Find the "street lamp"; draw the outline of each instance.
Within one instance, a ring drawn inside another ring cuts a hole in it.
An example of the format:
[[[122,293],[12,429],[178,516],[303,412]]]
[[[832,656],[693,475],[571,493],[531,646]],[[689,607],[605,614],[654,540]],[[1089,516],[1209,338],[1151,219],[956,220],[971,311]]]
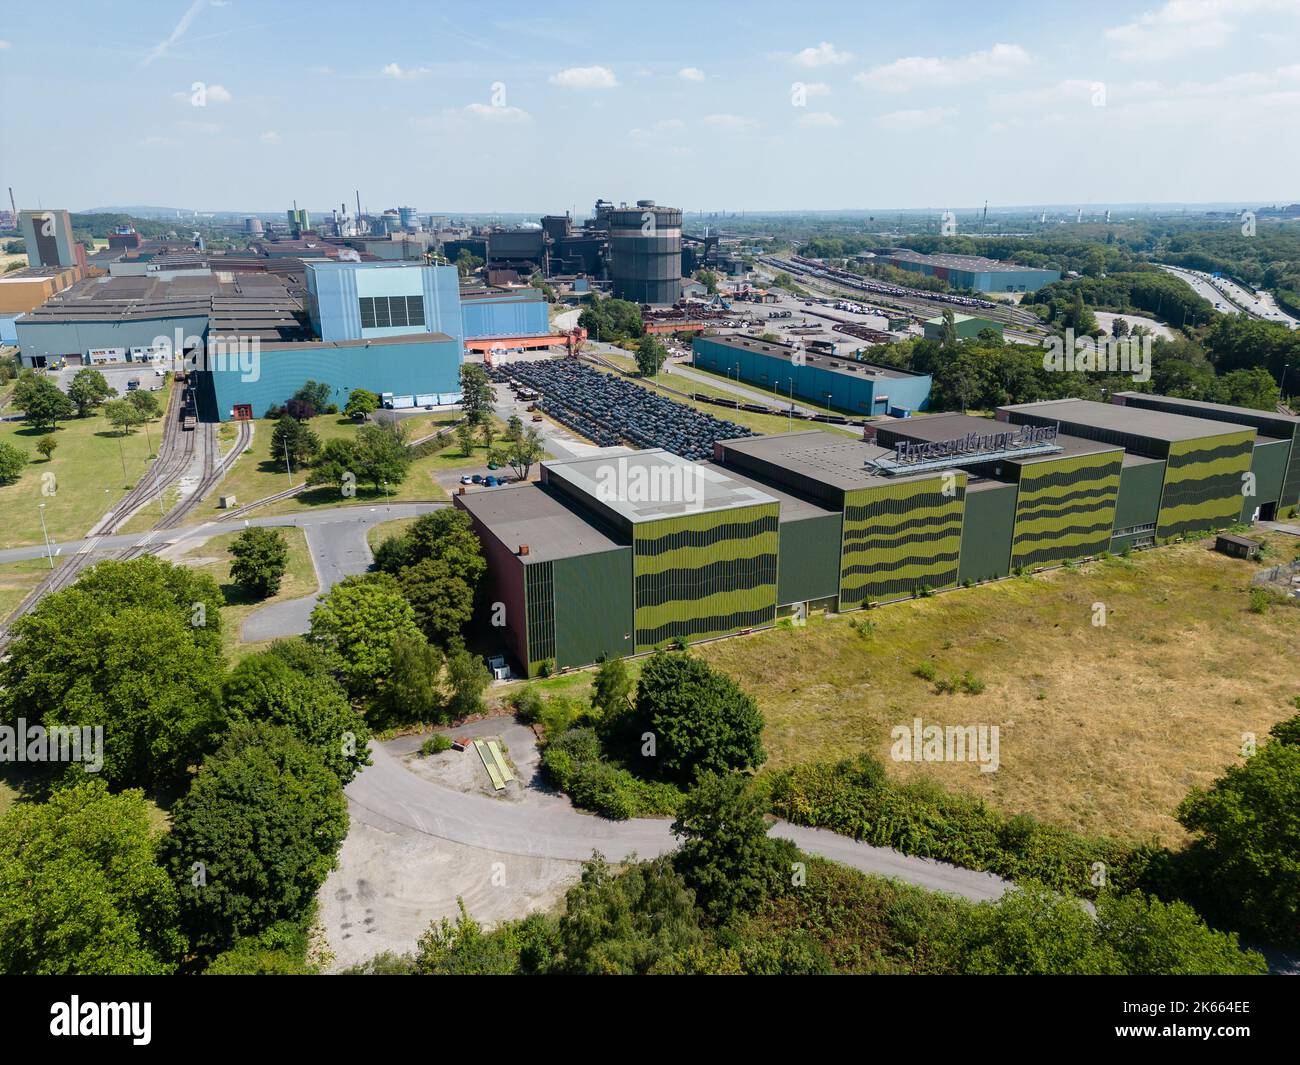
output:
[[[44,517],[45,503],[39,503],[38,508],[42,529],[43,536],[46,547],[47,555],[47,559],[49,563],[49,568],[53,570],[52,550]]]

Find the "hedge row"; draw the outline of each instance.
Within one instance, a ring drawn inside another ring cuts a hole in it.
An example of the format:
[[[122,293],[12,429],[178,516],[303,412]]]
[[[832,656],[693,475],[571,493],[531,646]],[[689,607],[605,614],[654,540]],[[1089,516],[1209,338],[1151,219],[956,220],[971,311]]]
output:
[[[1041,823],[1029,815],[1008,816],[988,808],[982,801],[953,794],[932,783],[894,785],[887,781],[880,763],[866,754],[836,763],[810,763],[792,767],[768,776],[772,812],[794,823],[827,829],[871,843],[981,871],[988,871],[1013,881],[1037,880],[1055,890],[1093,898],[1104,884],[1122,891],[1137,887],[1156,849],[1107,838],[1086,836]]]

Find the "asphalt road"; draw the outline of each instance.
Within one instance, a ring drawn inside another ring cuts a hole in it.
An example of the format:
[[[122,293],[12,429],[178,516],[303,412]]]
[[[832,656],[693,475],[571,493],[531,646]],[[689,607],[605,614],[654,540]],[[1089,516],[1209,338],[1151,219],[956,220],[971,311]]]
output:
[[[581,861],[597,850],[610,860],[654,857],[677,846],[667,820],[639,819],[617,822],[580,812],[547,796],[538,801],[504,802],[487,796],[464,793],[416,776],[402,765],[394,748],[376,742],[371,745],[372,761],[345,789],[357,818],[377,828],[402,827],[451,842],[504,854]],[[1013,885],[997,877],[868,845],[834,833],[777,822],[771,832],[795,842],[801,849],[870,873],[892,877],[932,890],[946,892],[976,901],[995,900]]]
[[[373,558],[367,539],[368,530],[376,523],[376,516],[368,513],[347,519],[304,526],[303,530],[318,580],[318,591],[310,596],[271,604],[254,611],[246,617],[241,628],[241,641],[253,642],[305,633],[310,629],[310,615],[318,600],[346,576],[367,572]],[[381,511],[378,521],[392,520],[391,516]]]
[[[248,527],[282,527],[293,526],[309,530],[319,526],[360,523],[366,526],[405,517],[412,517],[448,506],[445,502],[399,503],[335,508],[271,516],[252,517],[229,522],[215,521],[163,531],[144,532],[56,542],[52,545],[56,558],[74,554],[92,541],[98,549],[106,552],[147,543],[155,547],[185,544],[185,551],[202,543],[214,536]],[[0,551],[0,563],[44,557],[46,550],[44,544],[24,546]],[[339,542],[328,536],[317,541],[326,544]]]

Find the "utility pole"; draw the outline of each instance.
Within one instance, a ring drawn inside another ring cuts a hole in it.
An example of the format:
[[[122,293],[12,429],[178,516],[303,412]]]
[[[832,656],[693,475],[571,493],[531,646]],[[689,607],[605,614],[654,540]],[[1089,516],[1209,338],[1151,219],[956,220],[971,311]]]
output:
[[[286,462],[286,469],[290,487],[293,487],[292,474],[288,445],[287,436],[283,439]]]
[[[49,567],[52,571],[54,567],[52,556],[52,550],[47,531],[44,515],[45,503],[39,503],[38,508],[42,529],[43,537],[46,545],[47,559],[49,563]]]

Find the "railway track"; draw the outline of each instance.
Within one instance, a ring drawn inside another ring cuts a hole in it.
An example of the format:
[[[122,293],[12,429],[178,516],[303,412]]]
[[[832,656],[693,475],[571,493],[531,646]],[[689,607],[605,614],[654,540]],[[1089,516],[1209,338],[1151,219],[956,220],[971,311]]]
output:
[[[961,297],[949,297],[942,294],[926,296],[915,290],[886,291],[900,287],[859,277],[848,272],[813,266],[801,261],[763,256],[759,261],[770,268],[793,274],[807,283],[818,284],[840,296],[846,296],[927,317],[932,317],[946,309],[971,312],[1013,326],[1041,330],[1041,324],[1034,314],[992,301]]]
[[[220,457],[215,425],[207,423],[190,430],[184,429],[182,420],[189,406],[182,401],[182,410],[176,411],[178,393],[174,391],[169,400],[162,441],[152,468],[112,511],[93,528],[89,539],[74,555],[66,559],[29,593],[0,630],[0,651],[8,644],[13,622],[30,611],[44,596],[71,586],[86,568],[102,560],[127,561],[153,552],[164,544],[151,542],[157,532],[176,527],[223,476],[249,443],[252,433],[251,424],[242,423],[236,442],[224,459]],[[104,537],[117,532],[133,514],[162,496],[190,467],[200,442],[203,449],[203,472],[194,492],[178,503],[155,523],[153,531],[140,543],[108,552],[99,551],[98,546]]]

